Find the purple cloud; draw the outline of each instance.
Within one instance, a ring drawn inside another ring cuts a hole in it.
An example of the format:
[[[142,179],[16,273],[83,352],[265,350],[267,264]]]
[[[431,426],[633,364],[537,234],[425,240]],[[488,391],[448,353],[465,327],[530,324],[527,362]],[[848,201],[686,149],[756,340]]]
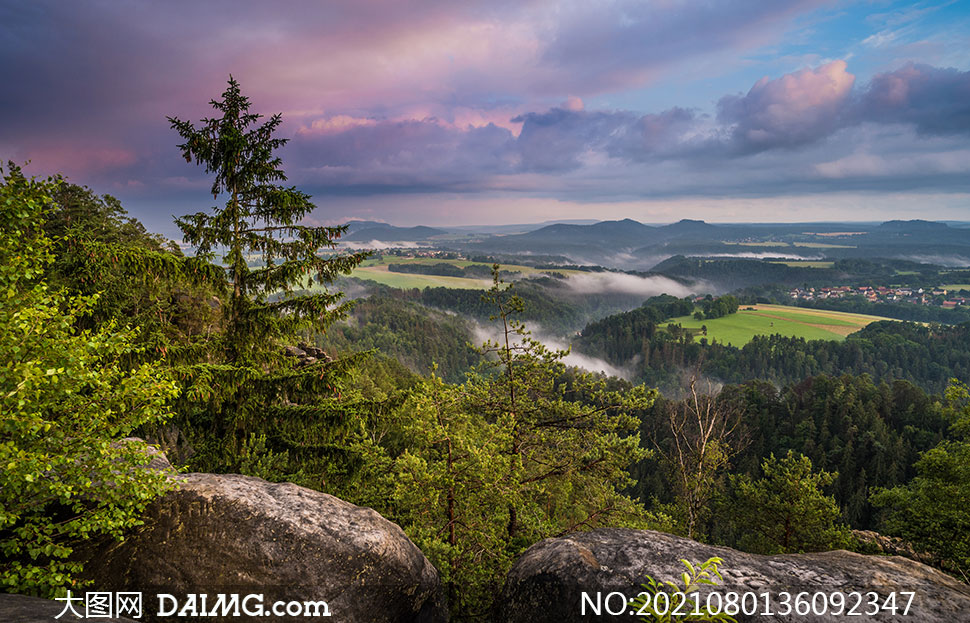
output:
[[[743,96],[726,96],[718,102],[718,119],[721,123],[732,126],[731,133],[741,151],[756,151],[781,147],[795,147],[813,142],[830,134],[841,125],[841,118],[856,78],[846,71],[846,61],[834,61],[814,69],[805,69],[774,79],[762,78]]]
[[[970,71],[963,72],[950,68],[938,68],[925,65],[909,64],[899,69],[875,76],[861,96],[856,111],[857,122],[867,120],[880,123],[895,123],[912,124],[922,134],[946,135],[970,132]]]
[[[958,165],[966,142],[953,137],[965,132],[966,104],[952,97],[964,87],[965,73],[922,67],[878,75],[862,92],[854,91],[855,79],[844,61],[837,61],[756,82],[746,94],[721,97],[715,119],[688,109],[674,108],[658,113],[640,114],[629,111],[584,110],[580,102],[514,116],[509,123],[522,126],[518,133],[493,125],[464,127],[432,119],[401,121],[328,119],[296,134],[294,153],[308,169],[308,178],[338,188],[345,186],[399,189],[410,184],[425,190],[490,190],[500,177],[504,186],[537,189],[555,193],[592,193],[601,198],[684,192],[689,189],[696,193],[777,192],[781,188],[875,188],[888,183],[902,188],[947,182],[963,187],[956,179],[969,167]],[[919,142],[930,126],[941,139],[933,144]],[[941,113],[940,105],[927,106],[942,94],[951,101]],[[906,159],[928,149],[938,155]],[[933,174],[921,180],[921,168]],[[861,144],[875,152],[858,151]]]

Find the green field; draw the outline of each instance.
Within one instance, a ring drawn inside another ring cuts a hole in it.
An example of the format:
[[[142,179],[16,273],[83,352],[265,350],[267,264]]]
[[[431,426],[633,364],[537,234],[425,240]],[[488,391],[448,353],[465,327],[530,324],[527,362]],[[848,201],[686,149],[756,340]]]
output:
[[[833,249],[839,249],[856,248],[856,246],[825,243],[811,242],[794,242],[793,245],[798,247],[826,249],[828,248]]]
[[[491,280],[458,277],[392,272],[387,269],[387,264],[449,264],[463,268],[472,265],[490,265],[480,262],[423,257],[401,257],[388,255],[380,259],[367,259],[350,275],[356,278],[373,281],[392,287],[403,289],[434,287],[445,287],[459,289],[488,289],[492,284]],[[565,275],[585,273],[581,271],[562,269],[537,269],[529,266],[503,264],[500,268],[504,271],[518,272],[527,275],[554,272]]]
[[[669,322],[692,330],[697,338],[706,337],[709,341],[715,339],[720,343],[727,343],[740,348],[755,336],[777,334],[808,339],[842,340],[848,335],[873,322],[888,319],[875,316],[832,311],[807,309],[778,305],[756,305],[753,310],[742,308],[735,314],[712,320],[696,320],[690,316],[675,318]],[[708,327],[706,336],[700,332],[702,326]]]
[[[361,279],[373,281],[395,288],[406,289],[416,288],[421,289],[428,287],[445,287],[457,289],[488,289],[491,285],[491,281],[483,279],[474,279],[457,277],[390,272],[386,265],[361,266],[352,272],[351,276]]]
[[[815,268],[832,268],[834,265],[834,261],[795,260],[777,260],[770,263],[783,264],[792,267]]]
[[[970,284],[947,284],[939,287],[945,289],[949,292],[953,291],[966,290],[970,291]]]

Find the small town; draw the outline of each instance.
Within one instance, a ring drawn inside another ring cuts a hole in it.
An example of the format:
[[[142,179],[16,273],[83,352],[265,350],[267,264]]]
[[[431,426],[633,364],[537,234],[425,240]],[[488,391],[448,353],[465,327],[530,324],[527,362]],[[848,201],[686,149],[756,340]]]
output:
[[[818,288],[794,288],[788,293],[792,299],[810,301],[814,300],[839,299],[856,296],[861,296],[872,302],[900,302],[924,305],[932,305],[947,308],[954,308],[970,303],[970,299],[962,296],[954,296],[952,291],[941,288],[930,289],[901,287],[897,288],[881,286],[876,287],[868,286],[827,286]]]

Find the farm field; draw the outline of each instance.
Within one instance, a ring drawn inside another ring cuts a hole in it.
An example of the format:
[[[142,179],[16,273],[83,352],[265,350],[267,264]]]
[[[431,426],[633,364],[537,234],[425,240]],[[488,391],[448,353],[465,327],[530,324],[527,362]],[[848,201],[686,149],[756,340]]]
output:
[[[834,261],[797,260],[785,260],[787,261],[777,260],[770,263],[783,264],[791,267],[812,268],[832,268],[834,265]]]
[[[823,310],[806,309],[780,305],[755,305],[752,309],[742,308],[735,314],[712,320],[697,320],[690,316],[675,318],[668,323],[678,324],[687,329],[691,329],[697,338],[701,337],[741,347],[757,335],[769,335],[776,334],[807,339],[843,340],[846,336],[873,322],[889,319],[875,316]],[[701,326],[707,326],[706,336],[701,333]]]
[[[794,242],[793,245],[797,247],[827,249],[841,249],[856,248],[854,245],[847,245],[813,242]]]
[[[491,281],[482,279],[392,272],[387,269],[387,265],[381,264],[377,264],[369,266],[360,266],[351,273],[352,277],[373,281],[395,288],[406,289],[416,288],[421,289],[428,287],[445,287],[457,289],[488,289],[491,285]]]
[[[463,268],[472,265],[491,266],[481,262],[422,257],[411,258],[392,256],[386,256],[380,259],[372,258],[362,263],[351,275],[356,278],[374,281],[391,287],[404,289],[434,287],[445,287],[459,289],[488,289],[492,284],[492,280],[460,277],[392,272],[388,270],[388,264],[448,264]],[[529,266],[502,264],[501,270],[519,272],[525,275],[554,272],[566,275],[585,273],[581,271],[562,269],[537,269]]]

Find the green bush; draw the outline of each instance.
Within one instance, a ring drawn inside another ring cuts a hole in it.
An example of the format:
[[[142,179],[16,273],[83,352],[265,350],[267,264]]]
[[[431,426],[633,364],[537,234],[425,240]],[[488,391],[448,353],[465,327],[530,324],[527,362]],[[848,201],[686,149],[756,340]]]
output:
[[[115,443],[143,424],[160,421],[167,415],[167,401],[175,395],[175,383],[155,364],[125,365],[135,354],[132,329],[112,326],[96,330],[77,330],[78,321],[94,306],[97,296],[70,299],[47,285],[44,273],[51,260],[51,242],[42,230],[44,212],[49,206],[58,180],[36,181],[27,179],[12,163],[0,186],[0,326],[0,553],[5,561],[0,568],[0,590],[47,596],[75,584],[83,563],[71,558],[78,543],[99,535],[122,536],[125,530],[140,523],[139,514],[166,487],[165,475],[136,467],[151,460],[141,443]]]

